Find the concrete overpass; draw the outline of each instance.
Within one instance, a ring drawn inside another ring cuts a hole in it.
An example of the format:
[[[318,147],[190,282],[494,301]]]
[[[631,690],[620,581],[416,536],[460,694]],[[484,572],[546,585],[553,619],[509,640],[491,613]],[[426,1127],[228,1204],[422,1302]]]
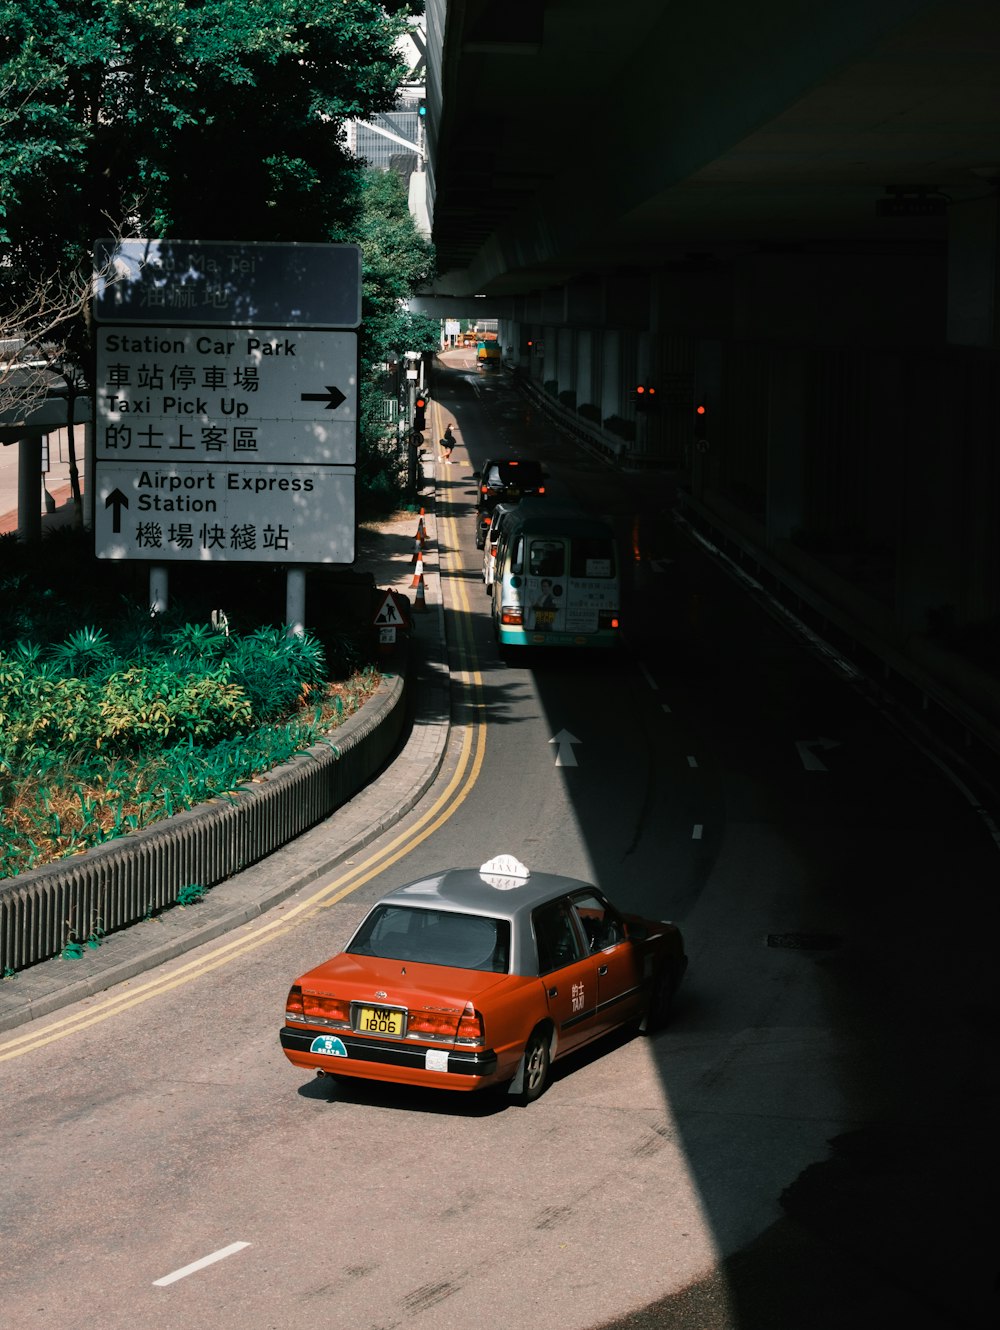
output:
[[[1000,5],[959,0],[844,0],[827,8],[802,0],[677,5],[655,0],[505,0],[428,0],[428,184],[440,275],[428,296],[448,297],[452,312],[499,314],[505,355],[552,408],[627,465],[676,467],[689,493],[777,557],[818,556],[829,570],[856,583],[895,633],[947,637],[968,625],[984,631],[1000,622],[998,324],[1000,117]],[[637,412],[632,391],[640,384],[658,388],[659,410]],[[694,428],[695,401],[708,405],[708,429]]]

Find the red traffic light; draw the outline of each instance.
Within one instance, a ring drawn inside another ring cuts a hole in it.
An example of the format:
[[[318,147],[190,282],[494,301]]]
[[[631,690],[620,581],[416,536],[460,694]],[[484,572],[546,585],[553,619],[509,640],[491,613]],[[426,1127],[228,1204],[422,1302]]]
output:
[[[698,404],[695,408],[696,415],[700,418],[704,418],[707,413],[707,407],[703,404]]]
[[[417,409],[424,409],[426,406],[426,399],[422,396],[418,396],[415,401],[415,405]]]

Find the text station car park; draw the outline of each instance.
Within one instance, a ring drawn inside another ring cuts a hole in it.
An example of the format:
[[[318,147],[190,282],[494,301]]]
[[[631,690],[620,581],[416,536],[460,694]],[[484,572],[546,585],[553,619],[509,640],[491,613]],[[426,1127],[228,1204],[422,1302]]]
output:
[[[344,951],[295,980],[288,995],[280,1043],[293,1065],[318,1073],[456,1090],[503,1087],[522,1104],[536,1100],[547,1084],[551,1062],[625,1025],[651,1030],[664,1022],[688,961],[678,926],[619,912],[596,886],[574,878],[531,872],[512,855],[500,855],[476,869],[449,869],[396,888],[373,907]]]

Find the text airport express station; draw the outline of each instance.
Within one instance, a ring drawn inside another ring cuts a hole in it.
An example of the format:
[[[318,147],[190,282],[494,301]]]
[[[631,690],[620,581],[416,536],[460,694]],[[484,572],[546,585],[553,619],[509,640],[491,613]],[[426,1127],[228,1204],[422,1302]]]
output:
[[[315,479],[307,475],[280,476],[233,471],[223,472],[209,471],[193,475],[174,472],[142,471],[136,479],[137,509],[144,512],[195,512],[214,513],[220,510],[219,495],[248,492],[254,495],[271,494],[311,494],[315,488]]]

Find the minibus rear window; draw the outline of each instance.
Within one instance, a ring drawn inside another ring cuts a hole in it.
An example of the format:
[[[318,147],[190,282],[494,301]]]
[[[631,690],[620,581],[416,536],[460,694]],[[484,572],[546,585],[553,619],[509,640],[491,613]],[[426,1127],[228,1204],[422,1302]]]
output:
[[[613,578],[616,573],[615,547],[613,541],[598,537],[575,537],[571,545],[570,576],[584,578]]]
[[[561,540],[539,539],[535,538],[530,542],[529,571],[531,575],[550,578],[564,575],[565,565],[565,549]]]

